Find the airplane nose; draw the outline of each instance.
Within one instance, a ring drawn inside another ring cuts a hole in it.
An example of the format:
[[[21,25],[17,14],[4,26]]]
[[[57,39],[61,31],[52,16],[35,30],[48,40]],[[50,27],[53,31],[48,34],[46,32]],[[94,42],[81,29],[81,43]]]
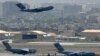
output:
[[[31,49],[30,48],[29,53],[36,53],[36,50],[35,49]]]

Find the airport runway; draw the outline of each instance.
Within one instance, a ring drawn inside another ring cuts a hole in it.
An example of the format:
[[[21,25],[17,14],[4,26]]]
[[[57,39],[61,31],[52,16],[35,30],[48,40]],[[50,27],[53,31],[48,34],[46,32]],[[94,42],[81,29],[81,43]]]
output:
[[[0,56],[47,56],[49,54],[43,54],[45,53],[40,54],[36,54],[26,55],[22,55],[9,53],[0,53]],[[56,54],[56,56],[64,56],[64,54]],[[50,54],[51,56],[55,56],[55,54]]]
[[[33,48],[37,49],[37,54],[42,54],[52,53],[52,54],[56,53],[56,48],[52,45],[56,42],[30,42],[26,43],[14,43],[10,44],[13,46],[11,47],[18,48]],[[71,42],[65,43],[67,42],[61,42],[61,44],[66,50],[71,51],[79,52],[80,51],[85,51],[94,52],[98,54],[100,54],[100,43],[75,43]],[[5,49],[3,45],[1,43],[0,46],[0,53],[9,53],[4,50]],[[1,56],[1,55],[0,54],[0,56]],[[16,56],[16,55],[15,54],[15,56]],[[39,55],[37,55],[37,56],[38,56]]]
[[[21,55],[16,54],[6,53],[0,53],[0,56],[23,56]]]
[[[74,43],[68,42],[70,43],[62,42],[61,41],[61,45],[67,50],[72,51],[89,51],[93,52],[100,53],[100,43]],[[27,43],[14,43],[10,44],[13,46],[11,47],[20,48],[36,48],[40,54],[42,50],[43,51],[56,51],[55,47],[52,45],[56,42],[29,42]],[[0,50],[1,52],[4,48],[4,47],[1,43],[0,45]]]
[[[88,46],[93,45],[94,47],[94,45],[98,46],[96,45],[100,46],[100,43],[81,43],[77,42],[79,43],[75,42],[60,42],[61,45],[87,45],[85,46],[90,45]],[[27,42],[28,44],[41,45],[52,45],[56,42]]]

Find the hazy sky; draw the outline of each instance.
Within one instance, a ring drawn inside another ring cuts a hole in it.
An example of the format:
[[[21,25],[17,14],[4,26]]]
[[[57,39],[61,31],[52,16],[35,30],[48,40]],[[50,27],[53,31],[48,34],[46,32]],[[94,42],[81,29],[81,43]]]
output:
[[[73,3],[71,4],[75,3],[78,4],[78,3],[82,4],[87,3],[85,4],[90,3],[100,3],[100,0],[0,0],[0,2],[11,1],[18,1],[23,3],[27,3],[31,5],[31,6],[35,5],[36,6],[40,5],[42,3]]]
[[[37,6],[41,4],[42,3],[64,3],[69,1],[63,0],[58,0],[60,1],[56,0],[0,0],[0,2],[11,1],[18,1],[23,3],[27,3],[31,5],[36,5]]]
[[[24,2],[32,4],[41,3],[49,2],[50,3],[69,3],[67,2],[74,3],[78,3],[79,2],[84,3],[91,2],[89,3],[94,3],[99,1],[100,3],[100,0],[0,0],[0,2],[9,1],[17,1]]]
[[[46,2],[55,3],[59,3],[60,2],[61,3],[69,1],[67,0],[0,0],[0,2],[9,1],[18,1],[31,3],[42,3]]]

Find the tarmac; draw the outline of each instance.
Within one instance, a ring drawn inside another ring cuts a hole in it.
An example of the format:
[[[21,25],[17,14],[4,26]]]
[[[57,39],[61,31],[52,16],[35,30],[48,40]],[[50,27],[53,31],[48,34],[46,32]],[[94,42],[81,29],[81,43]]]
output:
[[[60,54],[55,51],[57,51],[55,47],[53,46],[54,42],[29,42],[27,43],[13,43],[10,45],[14,48],[22,48],[20,49],[25,48],[25,49],[28,48],[35,48],[37,51],[37,53],[33,55],[32,53],[32,56],[46,56],[47,54],[51,54],[51,56],[54,56],[56,52],[57,56],[65,56],[62,54]],[[66,42],[62,42],[61,45],[66,49],[64,50],[75,52],[85,51],[86,52],[93,52],[97,54],[100,54],[100,43],[75,43],[71,42],[67,43]],[[0,56],[18,56],[17,54],[13,54],[4,50],[5,48],[1,43],[0,45]],[[18,55],[20,56],[22,56],[22,55]]]
[[[40,54],[36,54],[26,55],[22,55],[9,53],[0,53],[0,56],[47,56],[48,54],[43,54],[45,53]],[[50,54],[52,56],[65,56],[62,54],[55,54],[57,55],[54,54]]]

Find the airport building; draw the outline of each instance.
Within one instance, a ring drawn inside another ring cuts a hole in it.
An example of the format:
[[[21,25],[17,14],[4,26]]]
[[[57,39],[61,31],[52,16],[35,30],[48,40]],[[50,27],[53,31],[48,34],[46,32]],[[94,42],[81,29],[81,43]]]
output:
[[[21,39],[22,35],[22,33],[20,32],[15,31],[17,32],[13,31],[15,32],[12,31],[8,31],[0,30],[0,40],[6,39],[10,39],[15,40]]]
[[[68,37],[75,37],[75,32],[72,30],[65,30],[61,32],[60,35],[64,35]]]
[[[43,39],[44,38],[43,34],[44,35],[48,34],[42,31],[35,30],[29,31],[23,31],[25,32],[19,31],[8,31],[0,30],[0,40],[7,39],[11,39],[16,42],[20,42],[31,41],[38,41]]]
[[[99,38],[100,40],[100,30],[94,29],[88,29],[84,30],[80,33],[82,37],[86,37],[86,40],[89,41],[95,41],[99,40],[100,42]]]
[[[87,38],[83,37],[75,37],[74,34],[67,32],[61,33],[63,34],[57,35],[57,34],[52,32],[46,33],[47,32],[37,30],[25,31],[21,32],[23,31],[8,31],[0,30],[0,40],[6,39],[10,39],[14,42],[18,42],[16,43],[21,42],[29,42],[42,41],[51,41],[49,42],[54,41],[52,42],[57,41],[62,41],[60,42],[72,41],[70,42],[78,41],[83,41]]]

